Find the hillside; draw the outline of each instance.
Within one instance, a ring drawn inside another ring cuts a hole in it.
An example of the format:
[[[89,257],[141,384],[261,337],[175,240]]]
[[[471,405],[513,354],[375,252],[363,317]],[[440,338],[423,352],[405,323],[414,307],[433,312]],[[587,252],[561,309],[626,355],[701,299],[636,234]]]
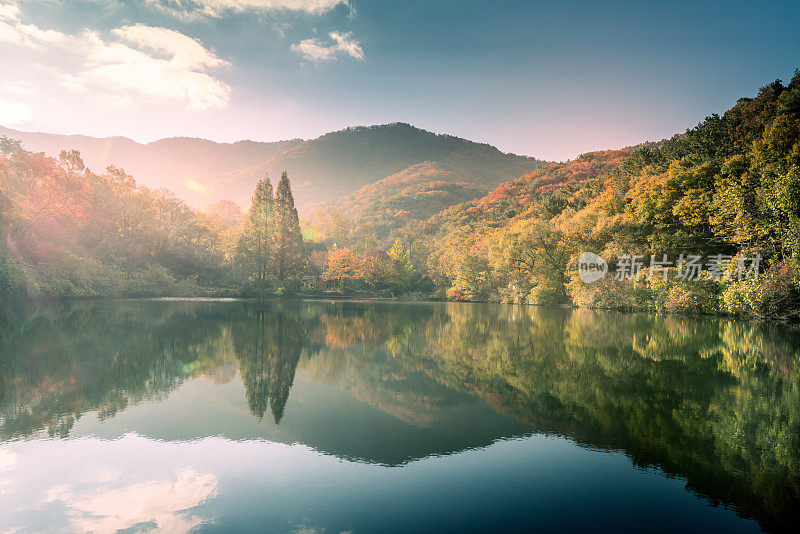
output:
[[[618,150],[609,150],[586,153],[573,160],[546,164],[535,171],[501,184],[486,195],[442,211],[428,221],[428,230],[436,228],[442,233],[471,231],[481,225],[496,229],[507,226],[514,221],[535,216],[532,210],[542,207],[540,201],[550,198],[557,199],[559,203],[566,202],[564,193],[587,187],[590,183],[598,181],[634,152],[635,146]],[[559,204],[558,209],[565,207]]]
[[[497,188],[484,197],[448,209],[426,221],[416,239],[422,239],[429,253],[427,271],[443,277],[449,299],[490,300],[544,304],[569,303],[579,306],[690,313],[728,313],[770,320],[792,321],[800,317],[800,253],[800,203],[798,195],[800,151],[800,72],[786,86],[778,80],[761,88],[756,96],[742,99],[722,115],[712,115],[692,129],[657,143],[647,143],[626,149],[585,154],[573,161],[551,164]],[[581,281],[576,266],[581,252],[594,252],[604,259],[613,275],[594,285]],[[688,253],[705,260],[703,272],[690,278],[682,270]],[[644,286],[624,283],[638,278],[643,269],[647,274]],[[657,263],[633,265],[632,254]],[[628,276],[624,270],[629,262],[633,273]]]
[[[352,193],[363,187],[425,162],[432,162],[450,174],[452,182],[467,182],[484,191],[514,176],[519,176],[536,168],[541,162],[532,158],[503,153],[494,147],[446,135],[439,135],[397,122],[389,125],[349,128],[308,141],[296,140],[267,143],[244,141],[229,144],[191,138],[173,138],[142,144],[123,137],[99,138],[21,132],[0,127],[0,135],[21,140],[25,149],[54,156],[62,149],[78,149],[90,168],[99,172],[112,163],[134,176],[139,183],[154,188],[165,187],[197,207],[223,199],[231,199],[243,206],[248,206],[256,181],[267,172],[276,179],[284,169],[292,179],[298,207],[302,207]]]
[[[387,125],[351,128],[327,134],[299,145],[290,150],[277,154],[260,164],[234,173],[225,173],[211,179],[207,184],[212,190],[221,191],[241,204],[247,204],[254,182],[265,173],[276,176],[285,169],[291,178],[298,206],[308,213],[312,204],[353,193],[363,187],[406,170],[414,165],[429,162],[448,172],[453,182],[468,182],[479,187],[487,188],[536,168],[542,163],[532,158],[503,153],[494,147],[447,135],[441,135],[422,130],[407,124],[397,123]]]
[[[571,202],[576,209],[579,197],[591,197],[605,187],[605,178],[639,147],[629,147],[624,149],[590,152],[570,161],[541,164],[538,169],[493,187],[460,180],[463,175],[447,170],[443,165],[427,162],[415,165],[377,182],[363,187],[354,193],[316,205],[310,217],[315,238],[347,245],[357,250],[390,247],[395,239],[426,235],[434,248],[455,249],[460,257],[474,249],[485,250],[511,227],[548,214],[548,210],[558,212]]]
[[[316,206],[312,215],[317,227],[324,233],[324,221],[337,212],[343,215],[352,231],[349,237],[351,242],[360,243],[368,240],[388,244],[396,232],[405,227],[412,229],[421,222],[449,207],[468,201],[485,194],[487,188],[468,181],[460,181],[461,177],[437,164],[428,161],[410,167],[372,184],[363,187],[354,193]]]
[[[64,135],[26,132],[0,127],[0,135],[21,141],[25,149],[34,152],[42,152],[51,157],[57,156],[62,149],[74,149],[79,151],[87,166],[96,172],[103,172],[109,164],[123,169],[140,183],[154,189],[161,188],[172,190],[180,197],[198,206],[224,198],[209,192],[208,196],[204,193],[202,183],[210,176],[231,172],[254,165],[274,155],[299,145],[302,141],[298,140],[267,143],[244,141],[233,143],[218,143],[203,139],[182,137],[158,140],[150,143],[142,144],[124,137],[98,138],[80,135]]]

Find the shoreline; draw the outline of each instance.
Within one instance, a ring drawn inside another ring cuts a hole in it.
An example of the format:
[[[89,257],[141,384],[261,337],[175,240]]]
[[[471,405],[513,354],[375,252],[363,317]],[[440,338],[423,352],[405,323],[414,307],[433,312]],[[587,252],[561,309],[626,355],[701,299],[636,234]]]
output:
[[[428,298],[412,299],[397,297],[377,297],[335,294],[329,295],[301,294],[291,295],[270,295],[262,297],[240,296],[235,297],[223,296],[115,296],[105,295],[91,296],[29,297],[24,300],[30,303],[81,301],[109,301],[184,302],[255,303],[259,301],[287,301],[312,302],[317,301],[367,303],[424,304],[445,304],[449,303],[495,305],[578,310],[587,310],[603,312],[632,313],[654,316],[690,318],[708,318],[732,320],[755,324],[776,326],[796,329],[800,326],[800,322],[769,320],[717,312],[705,313],[665,312],[642,308],[618,307],[584,307],[568,304],[539,304],[484,301],[472,301]],[[21,299],[15,299],[10,303],[12,308],[15,300],[18,304]]]

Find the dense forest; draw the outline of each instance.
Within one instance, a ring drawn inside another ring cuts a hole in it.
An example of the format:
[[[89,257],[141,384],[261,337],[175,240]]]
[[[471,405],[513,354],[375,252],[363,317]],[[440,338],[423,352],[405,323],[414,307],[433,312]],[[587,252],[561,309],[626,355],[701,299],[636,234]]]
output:
[[[777,81],[762,88],[754,98],[743,98],[723,115],[712,115],[691,130],[664,141],[618,150],[585,154],[572,161],[544,165],[479,197],[478,179],[465,182],[455,170],[465,156],[451,147],[460,143],[452,138],[433,138],[449,148],[440,163],[422,162],[346,196],[320,204],[307,221],[300,222],[286,173],[274,193],[268,176],[259,182],[246,215],[232,202],[221,202],[200,212],[167,192],[143,187],[122,170],[111,166],[101,175],[88,170],[77,151],[64,151],[57,159],[26,151],[19,143],[4,137],[0,151],[0,292],[21,297],[203,295],[252,296],[261,294],[332,293],[545,304],[690,313],[726,313],[770,320],[796,320],[800,315],[800,73],[786,85]],[[591,285],[580,281],[577,260],[582,252],[594,252],[607,261],[609,275]],[[680,275],[689,257],[702,257],[698,276],[692,279]],[[626,275],[632,258],[640,258],[639,269]],[[475,175],[492,174],[478,168]]]

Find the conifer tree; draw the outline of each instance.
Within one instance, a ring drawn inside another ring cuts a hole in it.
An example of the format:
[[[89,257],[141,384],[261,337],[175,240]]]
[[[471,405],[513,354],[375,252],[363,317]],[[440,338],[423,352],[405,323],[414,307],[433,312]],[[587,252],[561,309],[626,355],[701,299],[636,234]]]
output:
[[[284,171],[276,191],[275,204],[275,271],[279,279],[283,281],[289,278],[298,278],[302,276],[305,265],[305,255],[297,210],[295,206],[288,174]]]
[[[0,295],[11,292],[11,277],[10,268],[6,259],[7,255],[6,246],[6,237],[10,224],[12,204],[0,186]]]
[[[247,275],[257,283],[259,290],[263,292],[266,288],[274,258],[275,246],[275,210],[272,185],[267,174],[257,184],[245,222],[245,226],[238,245],[238,253],[242,267]]]

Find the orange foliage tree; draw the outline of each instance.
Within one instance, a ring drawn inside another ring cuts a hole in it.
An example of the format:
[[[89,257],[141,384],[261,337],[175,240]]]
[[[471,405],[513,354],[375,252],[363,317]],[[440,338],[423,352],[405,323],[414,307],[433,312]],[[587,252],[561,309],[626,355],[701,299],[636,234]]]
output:
[[[327,257],[326,267],[322,277],[326,280],[336,281],[340,286],[344,279],[356,279],[362,277],[362,263],[360,259],[352,253],[350,249],[346,248],[334,248],[328,252]]]

